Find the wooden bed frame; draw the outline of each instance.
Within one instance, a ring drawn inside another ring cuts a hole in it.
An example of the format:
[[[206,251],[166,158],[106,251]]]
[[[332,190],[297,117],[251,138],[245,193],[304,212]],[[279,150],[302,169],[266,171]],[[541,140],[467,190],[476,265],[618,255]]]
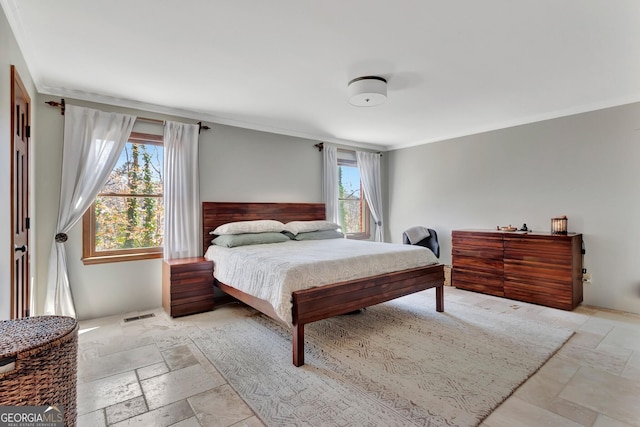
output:
[[[293,365],[298,366],[304,365],[304,324],[346,313],[430,288],[436,287],[436,311],[440,312],[444,311],[444,270],[442,264],[428,266],[390,273],[293,292],[292,297],[292,317]],[[323,203],[247,203],[225,202],[202,202],[203,233],[203,254],[210,245],[213,237],[210,232],[220,225],[230,222],[263,219],[274,219],[282,222],[325,219],[325,208]],[[232,286],[215,280],[215,285],[229,295],[254,308],[277,321],[282,322],[268,302],[242,292]]]

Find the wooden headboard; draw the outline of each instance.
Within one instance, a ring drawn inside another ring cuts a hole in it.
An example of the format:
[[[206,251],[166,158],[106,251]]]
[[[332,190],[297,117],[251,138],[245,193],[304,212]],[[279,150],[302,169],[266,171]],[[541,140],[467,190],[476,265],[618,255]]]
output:
[[[323,220],[326,218],[325,213],[325,207],[324,203],[263,203],[259,202],[255,203],[233,202],[202,202],[203,246],[203,255],[211,244],[213,236],[209,233],[220,225],[231,222],[265,219],[271,219],[280,221],[284,223],[291,221],[316,220]]]

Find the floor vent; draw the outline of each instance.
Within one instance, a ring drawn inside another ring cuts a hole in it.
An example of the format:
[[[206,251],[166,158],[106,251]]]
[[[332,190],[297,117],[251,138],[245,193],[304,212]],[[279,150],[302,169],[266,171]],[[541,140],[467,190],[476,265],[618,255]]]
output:
[[[155,314],[153,313],[148,313],[150,314],[145,314],[137,316],[129,317],[124,319],[124,322],[129,322],[144,319],[148,318],[155,317]]]

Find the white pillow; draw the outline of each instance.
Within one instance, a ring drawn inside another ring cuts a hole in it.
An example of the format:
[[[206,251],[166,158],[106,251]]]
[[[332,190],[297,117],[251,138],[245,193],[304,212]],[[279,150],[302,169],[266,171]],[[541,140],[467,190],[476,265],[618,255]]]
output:
[[[288,222],[285,226],[285,230],[296,236],[298,233],[307,232],[329,230],[335,230],[340,229],[340,226],[334,222],[322,220],[312,220],[308,221],[294,221]]]
[[[284,225],[282,222],[274,220],[254,220],[250,221],[242,221],[227,223],[219,226],[209,234],[222,235],[228,235],[250,233],[275,232],[281,232],[285,230]]]

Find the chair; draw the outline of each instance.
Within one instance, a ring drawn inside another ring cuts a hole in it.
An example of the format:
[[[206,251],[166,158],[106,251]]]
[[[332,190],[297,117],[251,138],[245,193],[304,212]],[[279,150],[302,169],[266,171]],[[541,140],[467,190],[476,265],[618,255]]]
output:
[[[439,258],[440,252],[439,244],[437,234],[435,230],[421,226],[415,226],[408,229],[403,232],[403,243],[422,246],[431,250],[437,258]]]

